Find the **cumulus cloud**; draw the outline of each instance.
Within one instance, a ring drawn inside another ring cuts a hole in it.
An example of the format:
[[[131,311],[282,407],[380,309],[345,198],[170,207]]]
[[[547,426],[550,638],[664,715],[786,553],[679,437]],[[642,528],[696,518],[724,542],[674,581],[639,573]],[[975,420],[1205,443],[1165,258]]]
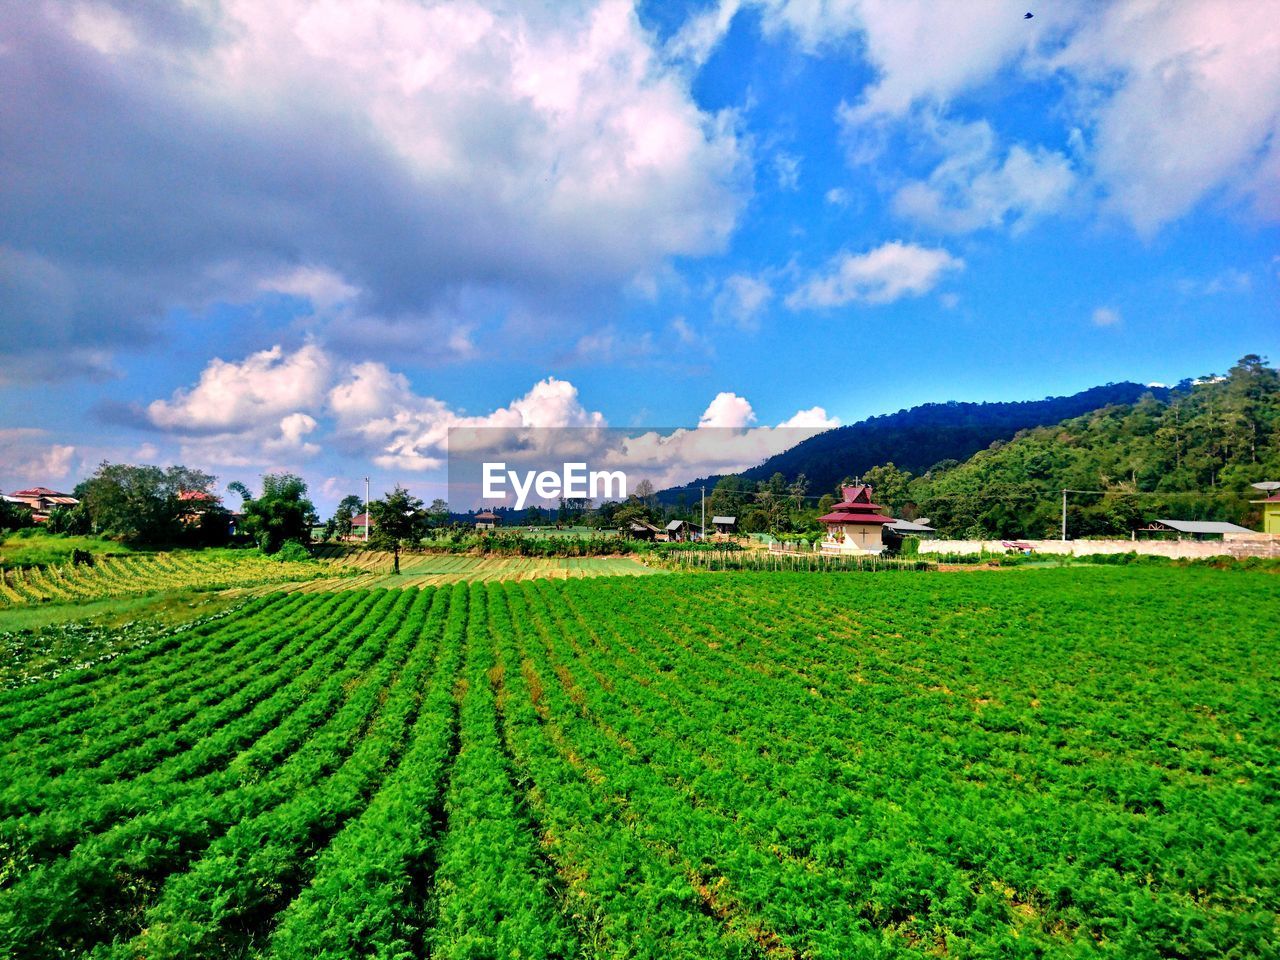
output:
[[[892,200],[895,214],[947,232],[966,232],[986,228],[1011,227],[1016,233],[1037,218],[1060,210],[1066,203],[1077,180],[1069,159],[1060,152],[1014,144],[1001,158],[997,137],[988,122],[978,121],[967,124],[943,123],[937,131],[937,139],[946,156],[925,180],[911,180],[897,190]]]
[[[815,406],[806,410],[801,410],[782,422],[778,426],[783,429],[798,428],[824,430],[840,426],[839,418],[829,416],[824,408],[820,406]]]
[[[10,428],[0,430],[0,479],[9,491],[31,483],[47,484],[68,478],[77,449],[71,445],[49,443],[47,431],[37,428]]]
[[[448,450],[449,431],[453,428],[501,428],[509,430],[530,430],[573,427],[602,427],[607,424],[602,413],[587,410],[580,402],[577,388],[570,382],[552,377],[539,381],[525,394],[504,407],[481,415],[468,415],[435,398],[416,395],[403,375],[390,372],[383,364],[369,362],[357,366],[330,391],[329,408],[336,417],[338,440],[372,455],[375,463],[384,468],[420,471],[441,467]]]
[[[1184,213],[1219,187],[1258,205],[1258,213],[1274,218],[1280,211],[1266,207],[1280,189],[1280,3],[1271,0],[1243,5],[1219,0],[1155,4],[1132,2],[1106,6],[1085,19],[1064,50],[1049,61],[1052,67],[1070,73],[1098,103],[1091,109],[1093,157],[1098,177],[1107,185],[1111,205],[1147,234]]]
[[[801,0],[756,0],[767,29],[791,35],[806,50],[846,49],[872,64],[877,76],[865,89],[850,93],[840,115],[851,143],[875,143],[884,124],[919,124],[922,109],[947,111],[957,99],[998,80],[1001,71],[1013,69],[1036,82],[1051,78],[1067,88],[1059,110],[1082,128],[1082,159],[1109,206],[1148,236],[1210,197],[1241,204],[1264,221],[1280,217],[1280,0],[1241,4],[1225,0],[1122,0],[1104,5],[1065,3],[1041,10],[1028,22],[1012,2],[940,5],[926,0],[841,0],[824,4]],[[948,229],[971,229],[1001,215],[998,196],[1056,198],[1067,173],[1063,155],[1033,145],[1011,147],[997,168],[986,166],[963,179],[990,195],[972,205],[947,203],[948,184],[926,182],[910,185],[897,201],[912,215],[939,220]]]
[[[278,346],[255,353],[239,363],[215,358],[208,363],[195,387],[178,389],[169,400],[156,400],[146,408],[150,421],[160,429],[196,433],[241,429],[315,405],[323,398],[330,375],[331,362],[322,349],[312,343],[288,355]]]
[[[938,4],[929,0],[724,0],[690,20],[681,35],[704,62],[743,4],[759,10],[766,33],[788,35],[806,52],[858,56],[875,70],[875,78],[861,90],[851,91],[839,115],[852,144],[880,143],[885,124],[919,124],[922,109],[948,110],[959,97],[998,81],[1002,71],[1013,69],[1038,82],[1051,77],[1069,89],[1060,109],[1083,128],[1084,161],[1110,207],[1147,236],[1213,195],[1242,204],[1263,221],[1280,219],[1280,0],[1235,3],[1230,0],[1121,0],[1103,5],[1067,2],[1036,11],[1035,19],[1025,21],[1013,0],[979,4]],[[979,179],[978,189],[1016,197],[1031,176],[1052,196],[1064,173],[1061,156],[1033,145],[1011,148],[1002,164]],[[992,199],[951,211],[944,185],[925,182],[909,186],[898,201],[908,213],[945,222],[949,230],[990,223]]]
[[[837,307],[851,303],[886,304],[908,296],[920,296],[932,290],[947,273],[963,269],[965,261],[940,248],[928,248],[899,241],[893,241],[861,254],[843,252],[832,260],[825,271],[815,274],[787,297],[786,304],[793,309]]]
[[[538,9],[472,0],[426,5],[410,0],[358,0],[344,4],[227,2],[219,5],[114,4],[71,0],[62,4],[8,6],[0,11],[0,35],[7,37],[0,73],[8,107],[0,114],[7,188],[0,194],[0,281],[5,299],[1,333],[11,333],[41,316],[46,342],[29,347],[5,335],[6,351],[107,350],[157,337],[166,311],[279,290],[330,304],[347,302],[356,317],[429,322],[473,291],[490,289],[518,299],[574,301],[576,292],[614,287],[672,257],[719,250],[734,227],[750,175],[731,113],[708,114],[694,103],[686,76],[657,53],[630,4],[611,0],[588,6]]]
[[[745,399],[732,392],[720,392],[711,402],[700,418],[699,428],[719,428],[742,429],[755,422],[756,416],[750,403]]]

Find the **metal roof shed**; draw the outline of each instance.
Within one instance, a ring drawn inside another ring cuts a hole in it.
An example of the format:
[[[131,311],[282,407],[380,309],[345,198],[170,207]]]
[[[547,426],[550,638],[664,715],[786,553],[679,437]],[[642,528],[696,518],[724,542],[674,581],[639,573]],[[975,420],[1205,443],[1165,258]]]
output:
[[[1216,521],[1190,521],[1163,519],[1156,519],[1147,529],[1154,532],[1169,531],[1198,537],[1215,536],[1238,533],[1254,533],[1254,531],[1233,523]]]

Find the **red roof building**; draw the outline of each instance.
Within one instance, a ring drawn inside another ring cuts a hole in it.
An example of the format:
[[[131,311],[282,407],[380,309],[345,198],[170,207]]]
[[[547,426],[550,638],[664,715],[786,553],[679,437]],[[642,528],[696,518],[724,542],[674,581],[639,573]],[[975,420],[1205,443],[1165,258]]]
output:
[[[74,507],[80,502],[75,497],[44,487],[35,487],[17,491],[3,498],[7,501],[24,505],[32,510],[32,518],[37,522],[45,522],[51,509],[58,507]]]
[[[827,552],[852,553],[880,553],[884,550],[883,527],[894,522],[893,518],[880,514],[881,506],[872,502],[872,488],[866,485],[842,487],[842,501],[832,506],[831,511],[817,519],[827,526],[827,536],[822,549]]]

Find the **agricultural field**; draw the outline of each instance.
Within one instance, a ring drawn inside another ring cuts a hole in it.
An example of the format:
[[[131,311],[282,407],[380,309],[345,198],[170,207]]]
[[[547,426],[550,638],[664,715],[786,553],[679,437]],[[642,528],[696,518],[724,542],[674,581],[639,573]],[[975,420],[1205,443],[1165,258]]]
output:
[[[385,587],[429,587],[464,581],[490,582],[508,580],[555,579],[579,579],[603,576],[640,576],[666,572],[629,557],[526,557],[474,556],[463,554],[401,554],[401,574],[392,574],[392,559],[389,553],[369,550],[356,550],[337,555],[330,562],[346,576],[337,580],[320,579],[298,586],[304,592]]]
[[[247,598],[237,609],[158,633],[82,669],[52,669],[0,694],[0,956],[35,958],[563,958],[1254,957],[1280,954],[1280,819],[1274,815],[1280,776],[1280,593],[1263,573],[1101,567],[946,575],[878,576],[738,573],[461,583],[426,589],[275,593]]]
[[[50,602],[83,602],[134,596],[161,591],[190,590],[204,591],[303,580],[342,573],[322,561],[288,562],[260,555],[255,551],[206,549],[196,550],[99,557],[91,564],[61,563],[29,568],[0,568],[0,609]]]

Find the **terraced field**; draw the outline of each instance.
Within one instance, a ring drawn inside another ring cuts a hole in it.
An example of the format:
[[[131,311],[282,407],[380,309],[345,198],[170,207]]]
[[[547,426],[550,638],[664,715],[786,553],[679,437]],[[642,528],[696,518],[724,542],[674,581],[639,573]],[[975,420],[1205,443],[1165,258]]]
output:
[[[133,596],[165,590],[212,590],[305,580],[341,572],[323,562],[284,562],[245,551],[213,550],[188,551],[99,558],[91,565],[58,564],[28,569],[0,569],[0,609],[45,602],[78,602]]]
[[[501,583],[253,597],[238,612],[167,633],[105,662],[0,693],[0,957],[470,958],[1257,957],[1280,952],[1280,820],[1274,814],[1280,779],[1280,598],[1269,575],[1196,570],[1076,568],[1002,575],[884,577],[732,574]]]
[[[642,576],[666,572],[629,557],[542,558],[538,557],[479,557],[456,554],[411,554],[401,556],[401,574],[392,575],[390,554],[373,551],[355,551],[330,561],[335,567],[348,575],[340,579],[320,579],[298,587],[305,592],[316,592],[325,590],[438,586],[463,581],[491,582],[508,580],[559,579],[580,579],[604,576]]]

